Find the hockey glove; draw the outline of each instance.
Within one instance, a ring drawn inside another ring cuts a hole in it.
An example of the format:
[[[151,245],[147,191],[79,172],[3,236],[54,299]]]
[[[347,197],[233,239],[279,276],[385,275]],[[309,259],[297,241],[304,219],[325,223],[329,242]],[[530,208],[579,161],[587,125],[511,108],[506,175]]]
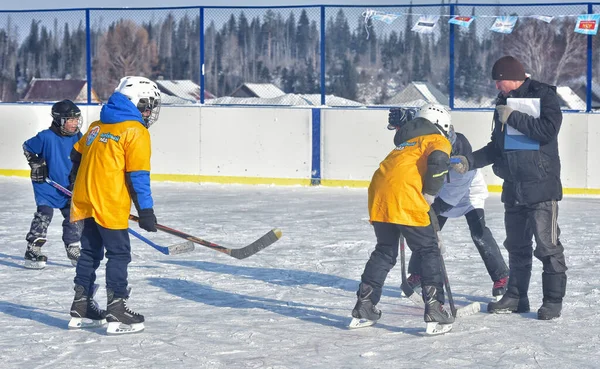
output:
[[[36,183],[44,183],[46,178],[48,174],[47,166],[45,160],[37,157],[30,159],[29,163],[31,170],[30,176],[32,181]]]
[[[469,163],[466,157],[461,155],[456,155],[458,156],[452,156],[450,159],[450,167],[454,169],[456,172],[460,174],[464,174],[469,171]]]
[[[415,115],[415,110],[411,109],[403,108],[390,108],[389,111],[388,120],[388,124],[387,128],[390,130],[394,130],[399,128],[403,126],[407,122],[413,119]]]
[[[149,232],[157,232],[156,223],[157,225],[157,220],[155,216],[152,208],[147,209],[143,209],[138,212],[139,216],[139,227]]]

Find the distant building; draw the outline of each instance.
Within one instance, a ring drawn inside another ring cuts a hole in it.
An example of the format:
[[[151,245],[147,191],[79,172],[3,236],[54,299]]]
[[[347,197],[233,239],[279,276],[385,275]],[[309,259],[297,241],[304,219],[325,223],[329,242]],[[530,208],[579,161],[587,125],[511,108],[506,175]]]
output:
[[[439,104],[448,106],[449,102],[449,98],[432,84],[427,82],[411,82],[400,92],[389,99],[386,103],[386,105],[415,106],[421,106],[427,103]]]
[[[279,96],[270,98],[248,97],[239,97],[225,96],[216,98],[207,102],[207,104],[216,105],[246,105],[279,106],[321,106],[321,94],[284,94]],[[326,95],[326,106],[363,107],[362,103],[355,101],[332,95]]]
[[[163,95],[163,103],[169,104],[192,103],[200,103],[200,86],[191,80],[169,80],[159,79],[155,81]],[[204,100],[214,99],[215,95],[205,90],[204,93]],[[169,95],[167,97],[163,94]]]
[[[248,98],[248,97],[259,98],[273,98],[285,95],[285,92],[280,89],[275,85],[270,83],[244,83],[236,89],[230,94],[231,97]]]
[[[28,102],[56,102],[64,99],[68,99],[76,103],[88,103],[87,92],[87,80],[75,80],[69,79],[65,80],[59,79],[51,79],[33,78],[30,83],[27,92],[21,101]],[[97,104],[101,102],[94,90],[92,88],[91,95],[91,101]]]

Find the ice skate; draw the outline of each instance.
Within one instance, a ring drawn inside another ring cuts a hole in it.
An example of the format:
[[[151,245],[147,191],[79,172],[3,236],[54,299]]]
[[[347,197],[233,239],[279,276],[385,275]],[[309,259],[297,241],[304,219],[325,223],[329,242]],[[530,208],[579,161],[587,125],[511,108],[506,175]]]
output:
[[[41,248],[46,242],[46,238],[37,238],[32,242],[28,244],[24,257],[25,261],[24,263],[24,267],[30,269],[42,269],[46,267],[47,257],[41,252]]]
[[[144,316],[133,311],[127,307],[127,298],[114,297],[114,292],[108,289],[107,293],[108,299],[106,320],[108,321],[107,334],[112,335],[116,335],[140,332],[144,330]]]
[[[494,301],[499,301],[502,297],[507,291],[507,289],[508,277],[505,277],[493,282],[492,295],[494,299]]]
[[[375,324],[381,316],[381,312],[372,302],[370,298],[373,291],[372,287],[366,283],[361,283],[359,288],[357,302],[352,312],[352,319],[348,327],[350,329],[366,327]]]
[[[422,298],[421,279],[420,275],[416,274],[412,274],[407,278],[406,283],[401,283],[401,289],[404,296],[408,298],[414,303],[419,306],[423,306],[424,302]]]
[[[80,248],[81,244],[80,242],[76,242],[70,244],[66,246],[65,247],[68,259],[70,260],[72,265],[75,267],[77,266],[77,262],[80,254]]]
[[[68,329],[93,328],[100,327],[106,324],[106,311],[100,309],[97,303],[94,299],[98,286],[96,283],[90,293],[92,297],[85,295],[84,287],[80,285],[75,285],[75,296],[70,311],[71,319],[68,325]]]
[[[444,309],[443,305],[436,299],[437,291],[436,287],[432,286],[425,286],[423,289],[423,299],[426,301],[425,306],[424,321],[426,322],[426,334],[431,335],[436,335],[446,333],[452,329],[452,324],[455,319],[449,312]]]

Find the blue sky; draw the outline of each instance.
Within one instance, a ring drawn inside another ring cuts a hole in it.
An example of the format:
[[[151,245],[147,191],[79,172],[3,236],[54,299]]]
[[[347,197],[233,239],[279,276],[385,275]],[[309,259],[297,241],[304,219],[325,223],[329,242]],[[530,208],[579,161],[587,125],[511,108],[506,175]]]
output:
[[[59,2],[49,2],[46,0],[22,0],[14,2],[4,0],[1,9],[4,10],[41,9],[71,8],[130,7],[201,6],[257,6],[278,5],[282,6],[291,5],[327,5],[331,4],[350,5],[365,5],[365,7],[372,7],[372,4],[379,5],[396,5],[409,3],[408,1],[396,0],[256,0],[252,1],[242,0],[174,0],[167,2],[162,0],[62,0]],[[534,3],[538,4],[547,3],[568,3],[581,2],[578,0],[567,1],[555,0],[525,0],[526,3]],[[467,1],[461,1],[458,3],[496,3],[499,1],[493,0],[471,0]],[[440,0],[414,0],[414,4],[432,4],[440,3]],[[503,0],[502,4],[513,3],[523,3],[523,1],[515,0]]]

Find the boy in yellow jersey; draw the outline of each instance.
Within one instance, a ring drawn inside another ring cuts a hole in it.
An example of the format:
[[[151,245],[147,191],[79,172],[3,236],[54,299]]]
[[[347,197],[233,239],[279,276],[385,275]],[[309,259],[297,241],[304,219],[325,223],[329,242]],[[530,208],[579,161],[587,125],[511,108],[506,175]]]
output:
[[[423,298],[425,302],[425,322],[433,324],[432,328],[438,324],[450,324],[455,320],[443,307],[444,299],[440,252],[436,233],[429,215],[430,206],[445,180],[449,165],[449,157],[452,147],[446,135],[450,125],[450,114],[443,106],[428,104],[420,109],[414,119],[406,122],[396,132],[394,142],[396,146],[380,164],[379,169],[374,173],[368,191],[368,203],[370,219],[377,239],[377,244],[365,267],[357,294],[358,300],[352,312],[353,320],[350,326],[365,326],[373,324],[380,318],[381,312],[376,306],[380,299],[383,285],[388,273],[397,262],[400,235],[404,236],[410,249],[422,258],[421,270]]]
[[[156,232],[156,218],[153,211],[153,202],[150,186],[150,167],[151,145],[148,129],[158,118],[161,102],[160,93],[155,83],[143,77],[124,77],[100,112],[100,120],[92,123],[87,132],[75,145],[71,154],[73,165],[71,180],[74,184],[71,211],[71,221],[83,220],[84,228],[81,240],[81,253],[76,270],[75,285],[75,296],[71,310],[72,321],[68,327],[78,328],[83,317],[102,324],[105,317],[108,322],[107,334],[115,334],[136,332],[144,329],[144,317],[128,308],[126,303],[129,296],[127,268],[132,256],[128,231],[128,221],[132,200],[139,215],[139,226],[150,232]],[[98,309],[93,299],[96,270],[99,266],[105,252],[108,260],[106,264],[106,285],[108,301],[106,311]]]

